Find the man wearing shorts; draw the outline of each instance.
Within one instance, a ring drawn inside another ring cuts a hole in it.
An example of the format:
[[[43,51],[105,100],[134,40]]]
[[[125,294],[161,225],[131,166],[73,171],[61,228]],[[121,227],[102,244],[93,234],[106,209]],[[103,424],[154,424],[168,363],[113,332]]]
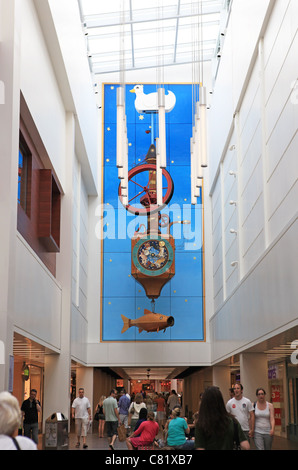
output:
[[[114,443],[116,439],[117,435],[117,429],[120,424],[120,416],[119,414],[117,400],[116,401],[117,391],[114,389],[112,389],[108,398],[105,399],[103,403],[103,409],[105,417],[107,435],[110,449],[114,451]]]
[[[72,408],[72,418],[75,419],[76,433],[77,437],[77,441],[76,448],[80,447],[80,438],[82,435],[83,441],[83,448],[87,448],[86,439],[89,423],[91,420],[91,408],[90,403],[88,398],[84,396],[84,389],[80,387],[79,392],[79,396],[73,401]]]

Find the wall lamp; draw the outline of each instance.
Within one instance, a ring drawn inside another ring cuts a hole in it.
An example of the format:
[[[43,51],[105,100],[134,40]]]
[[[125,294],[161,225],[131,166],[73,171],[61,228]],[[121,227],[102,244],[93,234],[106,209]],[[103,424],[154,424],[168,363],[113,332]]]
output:
[[[233,267],[234,267],[238,265],[238,261],[233,261],[229,264]]]
[[[237,234],[237,231],[234,229],[230,229],[230,233],[235,234]]]
[[[229,175],[236,177],[236,172],[232,170],[230,170],[229,173]]]
[[[236,207],[237,203],[237,202],[233,200],[230,200],[229,203],[231,205],[235,205]]]

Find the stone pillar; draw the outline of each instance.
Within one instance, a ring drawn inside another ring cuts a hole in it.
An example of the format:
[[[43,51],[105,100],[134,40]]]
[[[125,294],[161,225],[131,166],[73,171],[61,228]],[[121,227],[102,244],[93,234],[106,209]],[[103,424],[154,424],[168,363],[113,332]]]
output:
[[[79,388],[84,388],[84,394],[89,400],[92,408],[93,400],[93,381],[94,383],[93,374],[93,368],[91,367],[78,367],[76,373],[76,396],[78,396],[78,392]],[[110,392],[113,387],[111,385],[110,389],[107,390],[106,395],[108,397]],[[93,415],[95,410],[92,410],[92,417]]]
[[[230,396],[229,393],[229,389],[231,385],[231,371],[229,366],[214,366],[212,372],[212,382],[214,386],[218,386],[220,389],[225,403],[229,400]]]
[[[20,38],[22,10],[22,2],[18,0],[5,1],[0,0],[0,34],[1,38],[0,57],[0,158],[1,165],[0,182],[1,191],[0,210],[1,229],[0,234],[0,324],[0,391],[7,390],[12,391],[12,384],[9,379],[10,373],[10,358],[13,354],[14,297],[16,287],[14,282],[15,276],[15,264],[17,214],[19,133],[20,101]]]
[[[171,390],[175,390],[177,393],[177,379],[171,379]]]
[[[243,396],[249,398],[252,402],[256,401],[256,389],[259,387],[263,387],[268,394],[268,364],[266,355],[262,353],[244,353],[240,355],[240,381],[243,386]]]

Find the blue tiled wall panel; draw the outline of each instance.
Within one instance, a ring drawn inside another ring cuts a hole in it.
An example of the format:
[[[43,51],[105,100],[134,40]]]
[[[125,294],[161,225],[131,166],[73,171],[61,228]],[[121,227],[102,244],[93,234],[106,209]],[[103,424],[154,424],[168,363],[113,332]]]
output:
[[[167,170],[171,175],[174,185],[174,192],[169,205],[161,212],[170,216],[170,221],[174,223],[170,233],[175,237],[175,275],[163,288],[154,306],[146,296],[144,288],[131,275],[131,238],[141,224],[147,225],[147,218],[133,215],[126,211],[119,201],[118,196],[119,179],[116,164],[116,93],[117,85],[104,85],[104,176],[103,199],[104,206],[103,219],[104,223],[102,301],[102,341],[204,341],[203,249],[202,230],[203,209],[201,197],[196,206],[191,205],[190,182],[190,138],[192,134],[193,90],[192,85],[165,85],[166,90],[172,90],[176,95],[176,104],[174,109],[166,115],[167,153]],[[135,94],[129,92],[135,85],[126,85],[126,109],[129,150],[129,169],[143,163],[153,138],[157,135],[157,115],[139,114],[134,107]],[[132,319],[138,318],[144,315],[144,309],[153,310],[158,313],[174,316],[175,324],[163,332],[148,333],[144,331],[140,333],[136,327],[131,327],[126,332],[121,333],[123,325],[121,314]],[[139,186],[129,183],[129,198],[133,197],[140,191]],[[144,85],[144,93],[156,92],[156,85]],[[142,184],[143,174],[133,178],[137,183]],[[192,223],[185,225],[178,223],[187,220]]]

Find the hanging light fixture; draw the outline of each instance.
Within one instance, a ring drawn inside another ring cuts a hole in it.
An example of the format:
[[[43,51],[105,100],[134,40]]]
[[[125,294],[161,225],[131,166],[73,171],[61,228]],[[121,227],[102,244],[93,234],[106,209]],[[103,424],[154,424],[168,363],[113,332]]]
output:
[[[124,205],[128,205],[128,147],[127,130],[125,106],[125,61],[124,44],[125,32],[124,28],[125,18],[124,5],[123,7],[120,20],[121,25],[120,44],[120,85],[117,89],[117,133],[116,138],[117,142],[116,147],[116,164],[118,168],[118,177],[121,181],[121,192]]]
[[[202,185],[203,172],[202,169],[201,145],[201,133],[199,107],[199,102],[197,102],[196,105],[197,113],[196,111],[195,118],[194,134],[195,136],[195,158],[196,180],[196,187],[201,187]]]
[[[207,167],[207,137],[206,114],[207,103],[206,92],[206,87],[202,86],[200,89],[200,142],[201,164],[202,167]]]
[[[121,178],[121,191],[123,203],[126,206],[128,203],[128,142],[126,134],[124,137],[125,145],[124,153],[123,166],[123,178]]]
[[[158,4],[157,14],[158,20],[157,54],[157,62],[158,60],[156,83],[160,83],[157,89],[158,120],[158,138],[156,138],[156,191],[157,205],[161,207],[163,202],[162,185],[162,171],[167,167],[166,144],[165,96],[165,89],[162,85],[164,82],[164,61],[163,54],[160,54],[160,50],[164,51],[162,45],[163,43],[163,23],[161,23],[163,8],[163,1],[162,4]]]
[[[197,199],[195,194],[196,180],[196,172],[194,171],[195,167],[194,160],[195,156],[194,155],[194,151],[193,136],[190,140],[190,145],[191,165],[191,204],[195,205],[197,203]]]
[[[200,51],[199,64],[199,81],[200,85],[199,90],[199,104],[197,107],[197,113],[199,121],[199,125],[200,159],[200,166],[203,168],[207,167],[207,118],[206,114],[207,106],[207,95],[206,88],[204,85],[203,50],[204,37],[203,36],[203,1],[201,0],[199,4],[199,19],[198,23]]]
[[[157,204],[158,206],[162,206],[163,201],[162,186],[162,170],[161,163],[160,142],[160,138],[156,138],[156,190]]]
[[[120,85],[117,89],[117,149],[116,164],[118,168],[123,168],[124,160],[124,144],[123,146],[125,131],[125,119],[124,96],[124,87]]]
[[[193,69],[194,121],[193,132],[191,142],[191,190],[192,204],[196,204],[196,198],[200,196],[203,183],[203,170],[207,165],[207,143],[206,120],[207,98],[206,89],[203,85],[203,19],[202,15],[203,9],[202,1],[197,3],[198,13],[198,23],[197,28],[193,32]],[[196,92],[198,88],[199,93]],[[196,76],[198,72],[198,77]]]
[[[196,143],[197,137],[195,131],[195,125],[192,128],[192,136],[190,139],[190,170],[191,176],[191,204],[196,206],[197,202],[197,197],[196,182],[197,176],[196,153]],[[195,66],[196,58],[195,60],[196,47],[194,37],[194,28],[191,24],[192,46],[192,94],[194,97],[195,83]],[[196,114],[194,117],[195,124],[196,122]],[[191,100],[194,102],[194,98]],[[193,3],[192,8],[193,10]]]
[[[158,88],[158,106],[159,128],[159,136],[160,158],[160,164],[161,168],[166,168],[166,137],[165,114],[165,90],[163,87],[159,87],[161,88]]]

